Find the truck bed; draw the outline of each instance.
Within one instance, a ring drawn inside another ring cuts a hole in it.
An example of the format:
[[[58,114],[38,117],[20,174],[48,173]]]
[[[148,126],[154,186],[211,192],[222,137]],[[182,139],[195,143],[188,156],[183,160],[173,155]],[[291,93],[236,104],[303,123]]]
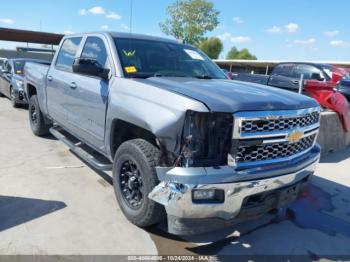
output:
[[[30,62],[25,64],[24,70],[25,74],[24,84],[25,88],[25,93],[28,98],[28,86],[33,86],[36,88],[39,104],[42,111],[42,112],[47,113],[46,100],[46,84],[48,71],[50,66],[45,64],[33,63]]]

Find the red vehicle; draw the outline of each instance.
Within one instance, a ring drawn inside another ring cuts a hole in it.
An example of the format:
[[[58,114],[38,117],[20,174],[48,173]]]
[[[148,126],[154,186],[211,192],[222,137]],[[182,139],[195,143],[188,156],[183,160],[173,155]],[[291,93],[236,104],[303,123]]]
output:
[[[311,63],[281,63],[274,68],[270,76],[264,75],[238,74],[233,78],[236,80],[258,83],[298,92],[300,84],[301,75],[304,75],[305,84],[303,89],[304,93],[312,97],[318,101],[321,106],[337,112],[343,124],[344,129],[346,132],[350,131],[350,123],[348,123],[349,105],[345,97],[337,89],[339,82],[349,73],[346,69],[332,65]]]

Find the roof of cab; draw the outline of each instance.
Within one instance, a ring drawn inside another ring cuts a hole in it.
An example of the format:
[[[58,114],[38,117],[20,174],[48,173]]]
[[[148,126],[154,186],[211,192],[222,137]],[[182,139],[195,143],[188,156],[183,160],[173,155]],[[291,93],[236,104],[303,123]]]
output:
[[[125,38],[143,40],[149,40],[166,42],[173,43],[178,43],[179,45],[179,42],[175,40],[167,38],[154,36],[141,34],[128,33],[118,32],[111,32],[105,31],[107,32],[93,32],[76,34],[66,35],[66,38],[70,38],[73,37],[86,35],[93,34],[98,34],[109,35],[113,38]]]

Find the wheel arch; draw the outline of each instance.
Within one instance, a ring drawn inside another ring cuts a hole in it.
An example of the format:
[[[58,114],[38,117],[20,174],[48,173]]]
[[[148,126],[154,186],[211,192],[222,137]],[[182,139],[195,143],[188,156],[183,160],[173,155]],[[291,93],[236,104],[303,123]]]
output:
[[[143,139],[154,145],[159,148],[158,138],[150,131],[137,125],[131,123],[120,119],[114,119],[111,124],[110,139],[110,144],[111,156],[114,158],[116,152],[122,143],[134,139]]]

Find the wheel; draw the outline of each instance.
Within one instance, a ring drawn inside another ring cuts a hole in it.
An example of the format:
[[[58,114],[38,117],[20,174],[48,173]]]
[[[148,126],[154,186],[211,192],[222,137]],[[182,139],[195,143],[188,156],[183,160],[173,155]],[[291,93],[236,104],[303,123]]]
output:
[[[4,96],[0,91],[0,97],[4,97]]]
[[[44,136],[48,134],[49,134],[49,130],[51,126],[51,125],[45,123],[45,117],[42,113],[39,106],[38,100],[36,95],[34,95],[30,97],[29,104],[29,115],[30,125],[33,133],[37,136]]]
[[[117,200],[122,211],[129,221],[140,227],[144,227],[152,225],[162,221],[165,217],[165,211],[163,206],[148,198],[148,195],[159,182],[156,174],[155,167],[159,161],[160,153],[156,147],[150,143],[142,139],[137,139],[124,142],[117,151],[114,159],[113,168],[113,184]]]
[[[10,97],[11,103],[14,108],[16,108],[20,105],[16,102],[16,97],[14,89],[11,87],[10,90]]]

